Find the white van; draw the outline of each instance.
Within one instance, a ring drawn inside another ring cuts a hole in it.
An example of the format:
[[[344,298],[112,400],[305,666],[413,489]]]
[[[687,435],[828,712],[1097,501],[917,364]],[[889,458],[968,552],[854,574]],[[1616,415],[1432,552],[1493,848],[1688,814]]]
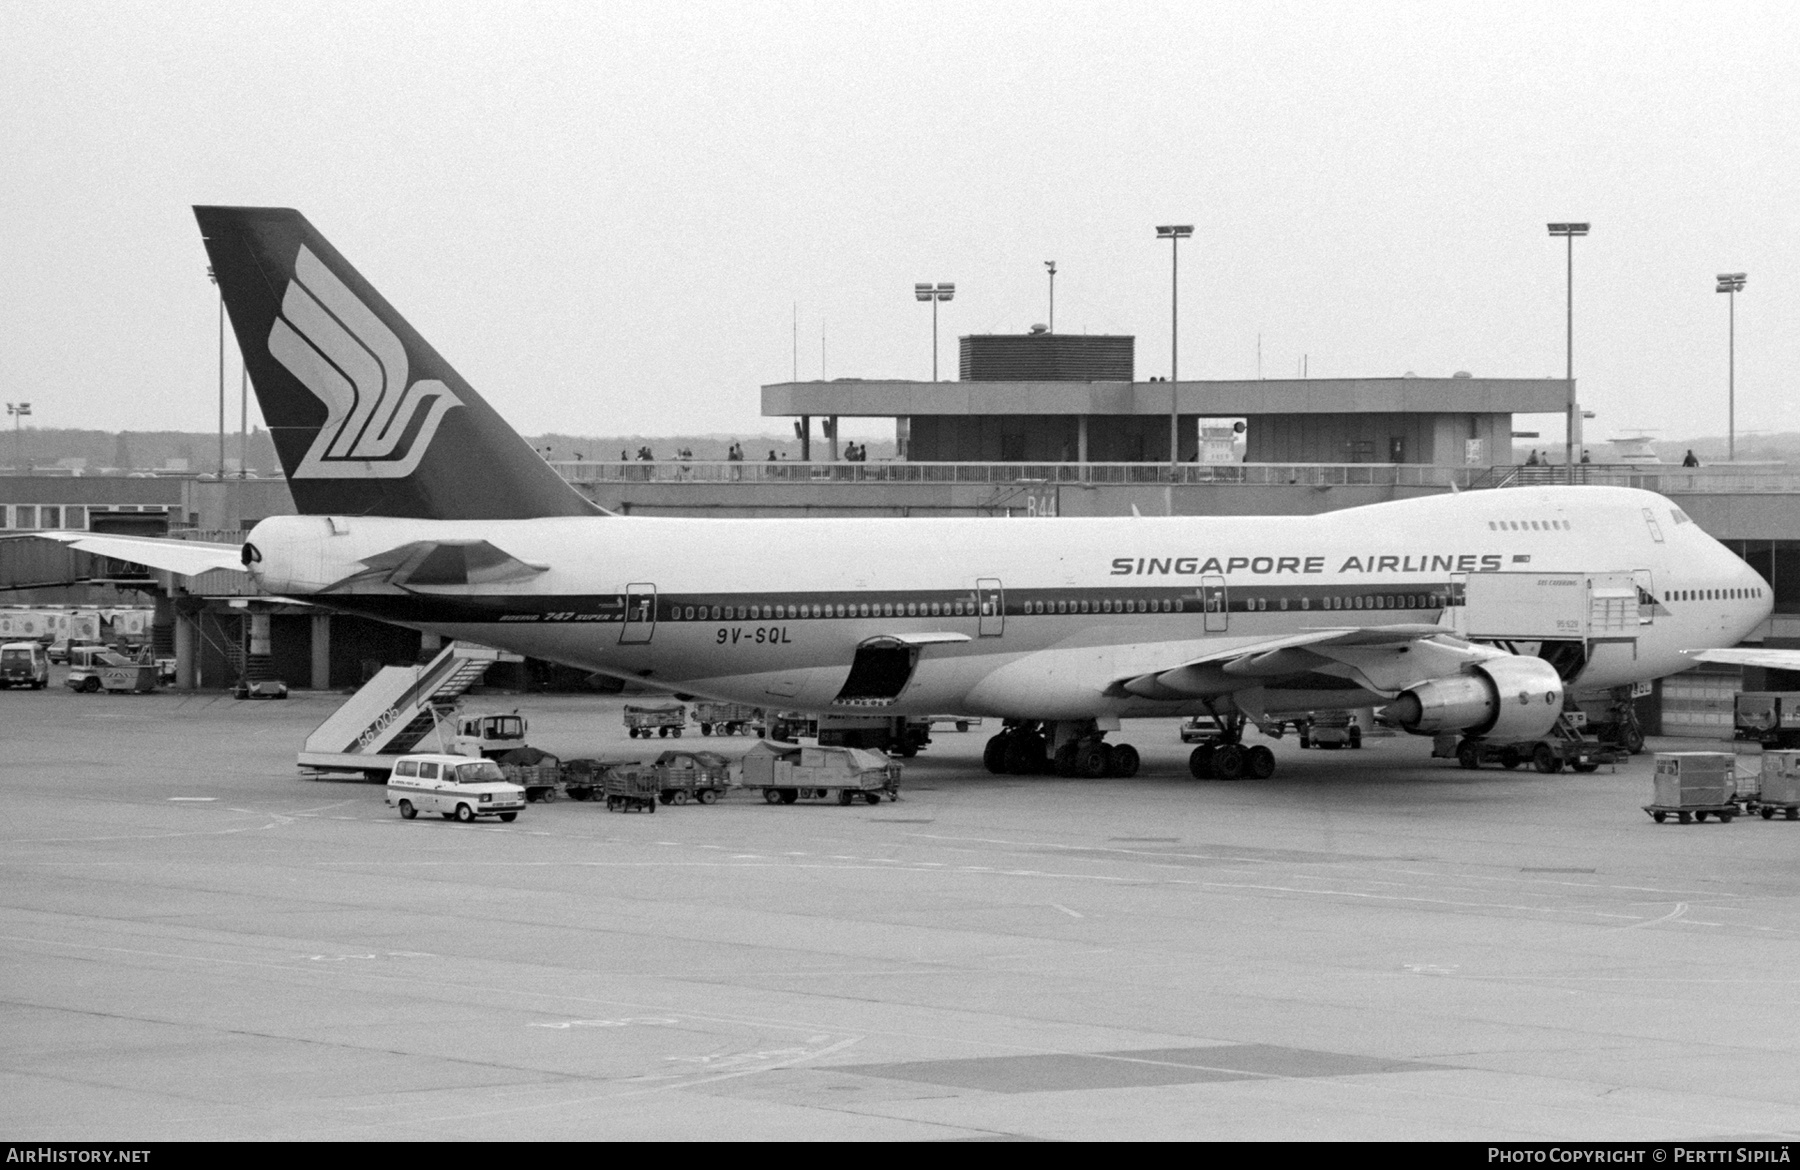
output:
[[[10,642],[0,645],[0,687],[20,686],[43,690],[48,681],[48,660],[45,650],[37,641],[25,642]]]
[[[525,788],[507,781],[497,763],[449,754],[419,754],[403,756],[396,760],[386,788],[386,804],[399,810],[403,818],[412,819],[420,812],[436,812],[445,818],[466,822],[482,816],[497,816],[502,822],[512,822],[526,803]]]

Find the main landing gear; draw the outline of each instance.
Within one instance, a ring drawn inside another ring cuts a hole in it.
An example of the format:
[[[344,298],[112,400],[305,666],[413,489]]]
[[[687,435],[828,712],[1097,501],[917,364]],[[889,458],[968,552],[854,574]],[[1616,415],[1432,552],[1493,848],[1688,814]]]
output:
[[[1189,769],[1194,778],[1232,780],[1245,778],[1268,779],[1275,771],[1275,758],[1271,750],[1263,745],[1244,746],[1241,742],[1243,729],[1248,721],[1241,715],[1219,717],[1220,730],[1219,734],[1197,746],[1190,756]]]
[[[1039,723],[1031,720],[1009,723],[986,743],[983,760],[988,771],[997,774],[1030,775],[1052,774],[1063,777],[1133,777],[1141,764],[1138,751],[1129,744],[1106,744],[1104,734],[1091,723]]]

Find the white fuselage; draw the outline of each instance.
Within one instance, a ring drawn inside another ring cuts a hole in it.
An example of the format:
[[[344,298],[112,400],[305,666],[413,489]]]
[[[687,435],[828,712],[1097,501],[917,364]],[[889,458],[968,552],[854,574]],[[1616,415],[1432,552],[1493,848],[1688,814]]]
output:
[[[1444,623],[1464,575],[1492,571],[1634,573],[1651,602],[1633,652],[1592,661],[1575,684],[1594,689],[1659,677],[1691,666],[1682,650],[1735,645],[1770,613],[1770,589],[1756,573],[1659,495],[1625,488],[1537,487],[1434,496],[1301,517],[763,520],[608,517],[496,521],[431,521],[367,517],[279,517],[263,521],[249,537],[263,559],[251,568],[266,591],[665,688],[758,705],[829,711],[844,688],[859,647],[876,638],[919,642],[916,668],[885,710],[1063,720],[1179,713],[1200,708],[1198,699],[1153,700],[1118,691],[1115,681],[1311,629]],[[528,576],[487,584],[390,585],[367,572],[364,561],[413,541],[485,541],[530,568]],[[1292,696],[1292,709],[1368,703],[1367,693],[1306,692]]]

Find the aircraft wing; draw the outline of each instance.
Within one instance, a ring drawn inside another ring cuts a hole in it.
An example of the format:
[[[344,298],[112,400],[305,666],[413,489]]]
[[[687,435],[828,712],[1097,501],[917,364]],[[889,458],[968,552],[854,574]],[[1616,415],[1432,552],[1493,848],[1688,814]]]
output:
[[[337,590],[362,581],[381,581],[408,591],[505,583],[526,580],[548,571],[548,566],[524,561],[481,539],[414,541],[362,559],[364,569],[330,585],[326,591]]]
[[[1425,622],[1378,626],[1325,627],[1248,644],[1241,643],[1117,680],[1107,689],[1153,699],[1172,699],[1228,693],[1261,685],[1268,680],[1316,672],[1355,679],[1379,691],[1395,687],[1385,676],[1395,672],[1415,678],[1443,669],[1439,663],[1426,664],[1425,659],[1442,657],[1444,650],[1459,659],[1465,650],[1476,651],[1447,628]],[[1398,657],[1429,643],[1438,654],[1424,654],[1402,666]]]
[[[92,533],[80,531],[47,531],[28,534],[30,538],[52,540],[85,552],[191,576],[218,569],[244,571],[241,545],[147,537]]]
[[[1691,650],[1682,652],[1700,662],[1753,666],[1775,669],[1800,671],[1800,649],[1755,648],[1741,647],[1724,649]]]

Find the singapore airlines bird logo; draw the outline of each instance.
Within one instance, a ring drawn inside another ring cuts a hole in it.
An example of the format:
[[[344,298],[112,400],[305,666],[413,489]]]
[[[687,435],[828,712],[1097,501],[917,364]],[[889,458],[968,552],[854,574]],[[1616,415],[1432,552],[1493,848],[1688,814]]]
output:
[[[463,404],[441,380],[408,381],[408,358],[400,339],[303,244],[269,339],[270,354],[326,405],[328,416],[294,474],[295,478],[402,478],[415,472],[446,412]]]

